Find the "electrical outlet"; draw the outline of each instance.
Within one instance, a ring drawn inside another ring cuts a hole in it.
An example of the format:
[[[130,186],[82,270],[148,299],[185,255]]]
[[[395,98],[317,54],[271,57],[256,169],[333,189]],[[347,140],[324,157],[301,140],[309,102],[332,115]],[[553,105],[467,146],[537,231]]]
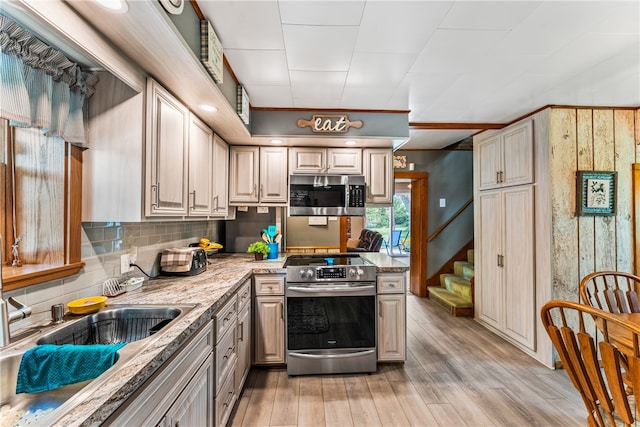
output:
[[[130,255],[128,254],[125,254],[121,255],[121,274],[127,273],[131,270],[130,263]]]

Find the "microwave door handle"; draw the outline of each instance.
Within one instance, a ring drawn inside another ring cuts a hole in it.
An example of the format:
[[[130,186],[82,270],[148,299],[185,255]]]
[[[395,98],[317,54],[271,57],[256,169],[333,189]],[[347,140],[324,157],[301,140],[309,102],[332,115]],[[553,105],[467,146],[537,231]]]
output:
[[[344,209],[345,213],[348,213],[350,204],[349,202],[350,200],[350,187],[347,183],[347,185],[345,185],[345,207]]]

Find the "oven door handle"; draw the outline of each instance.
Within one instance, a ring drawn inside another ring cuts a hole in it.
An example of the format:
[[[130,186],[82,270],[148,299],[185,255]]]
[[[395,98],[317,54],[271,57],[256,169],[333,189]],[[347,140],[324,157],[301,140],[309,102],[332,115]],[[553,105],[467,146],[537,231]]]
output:
[[[335,292],[358,292],[368,290],[375,289],[375,285],[366,285],[368,286],[348,287],[335,287],[327,288],[313,287],[314,288],[290,286],[286,289],[293,291],[304,293],[312,293]]]
[[[295,352],[289,352],[288,355],[294,357],[310,359],[341,359],[359,357],[376,353],[375,352],[375,349],[361,351],[339,354],[311,354]]]

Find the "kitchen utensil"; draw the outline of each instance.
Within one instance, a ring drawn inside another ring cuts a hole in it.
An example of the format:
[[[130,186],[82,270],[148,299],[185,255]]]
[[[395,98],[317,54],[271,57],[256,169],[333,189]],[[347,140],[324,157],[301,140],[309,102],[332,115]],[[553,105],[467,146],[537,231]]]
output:
[[[267,233],[272,243],[274,238],[277,233],[277,229],[275,225],[269,225],[267,231],[269,232]]]
[[[274,243],[280,243],[282,236],[281,234],[277,234],[274,241],[276,242]]]
[[[96,312],[98,311],[106,305],[107,297],[105,296],[94,296],[71,301],[67,305],[67,306],[72,314],[86,314]]]
[[[262,240],[267,243],[270,243],[268,236],[264,233],[262,233]]]
[[[109,297],[113,297],[121,294],[125,292],[125,289],[120,284],[116,278],[110,278],[103,282],[103,286],[102,291],[103,295]]]

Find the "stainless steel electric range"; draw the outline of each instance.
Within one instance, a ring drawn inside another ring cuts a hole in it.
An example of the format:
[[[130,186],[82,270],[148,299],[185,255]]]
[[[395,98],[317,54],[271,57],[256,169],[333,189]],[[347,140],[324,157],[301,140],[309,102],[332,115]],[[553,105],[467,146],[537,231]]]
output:
[[[356,254],[290,255],[284,263],[287,271],[286,300],[286,326],[287,370],[289,375],[373,372],[377,371],[376,332],[376,266]]]

